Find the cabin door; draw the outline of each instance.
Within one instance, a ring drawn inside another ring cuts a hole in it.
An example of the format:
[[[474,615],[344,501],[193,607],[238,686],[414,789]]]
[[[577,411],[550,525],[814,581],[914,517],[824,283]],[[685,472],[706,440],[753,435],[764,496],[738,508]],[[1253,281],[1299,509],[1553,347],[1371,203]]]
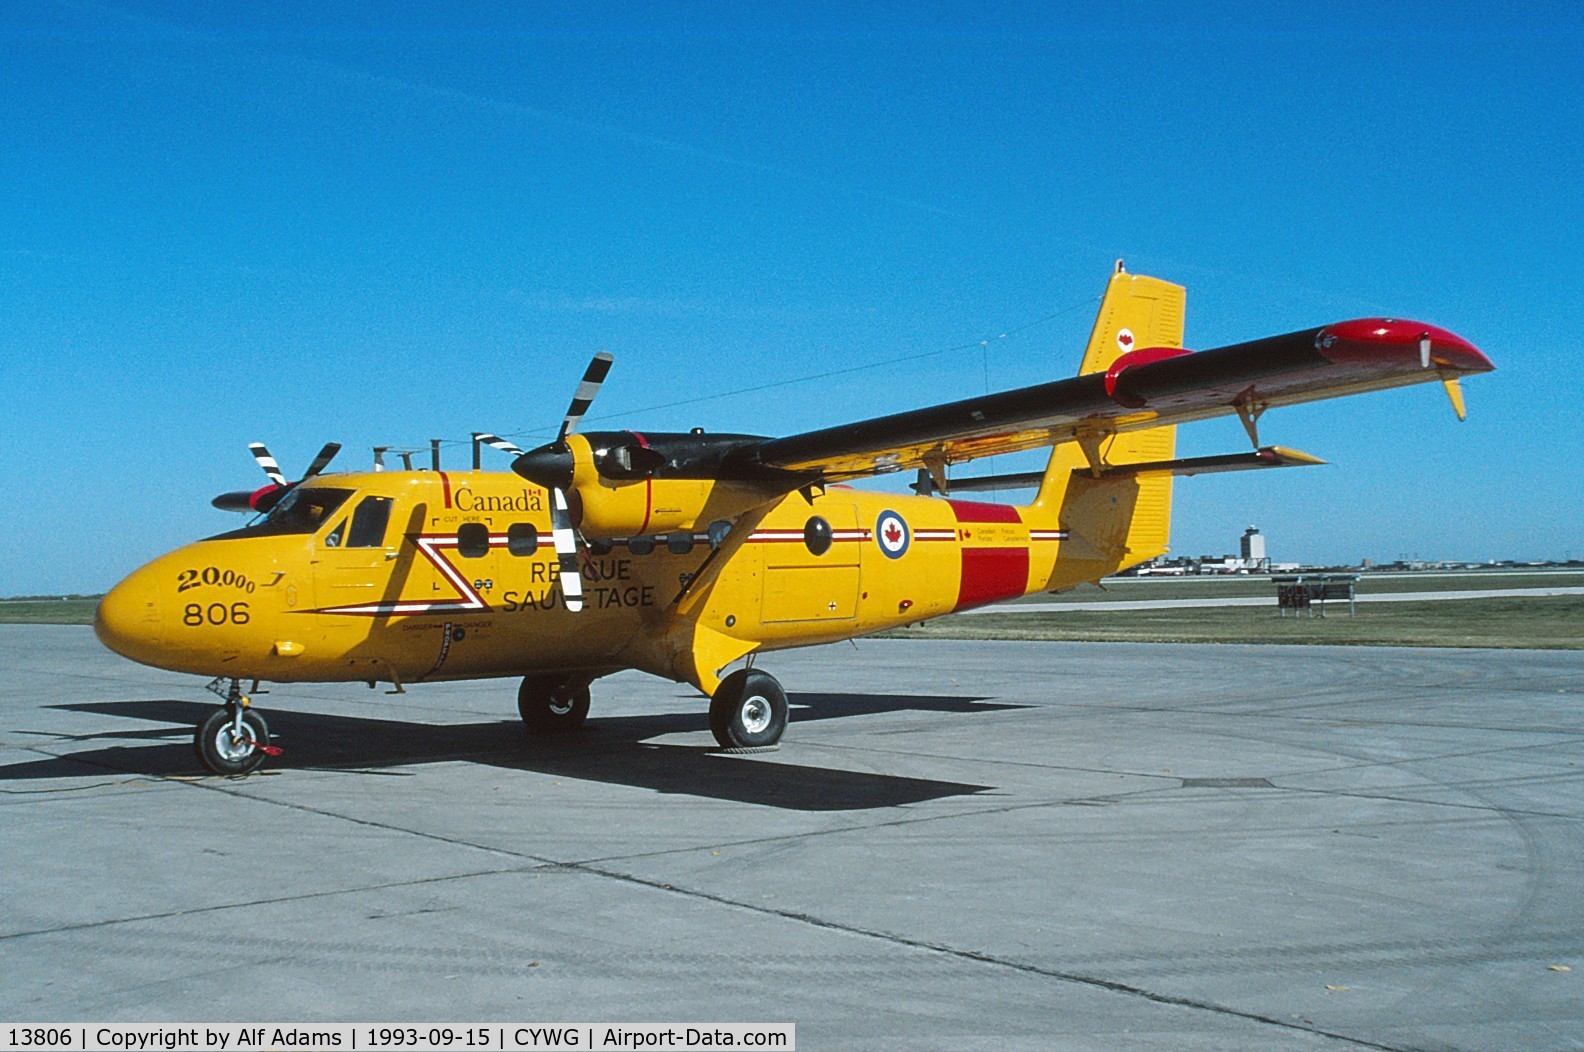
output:
[[[777,530],[763,547],[764,565],[761,620],[765,623],[821,621],[851,619],[856,616],[860,579],[861,536],[855,506],[822,502],[812,508],[801,535],[792,530]]]
[[[321,624],[328,626],[347,625],[357,618],[367,624],[397,597],[386,595],[386,585],[391,580],[390,563],[397,555],[400,538],[393,536],[390,523],[393,499],[385,496],[364,495],[349,512],[343,511],[333,526],[318,539],[314,554],[315,607],[323,612]]]

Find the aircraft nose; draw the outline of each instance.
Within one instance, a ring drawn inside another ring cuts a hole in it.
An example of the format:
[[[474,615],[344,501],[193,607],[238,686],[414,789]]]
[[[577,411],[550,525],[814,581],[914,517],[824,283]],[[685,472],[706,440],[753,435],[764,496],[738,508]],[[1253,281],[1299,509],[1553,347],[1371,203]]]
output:
[[[127,658],[144,663],[153,663],[150,659],[161,647],[160,594],[155,572],[151,566],[145,566],[112,588],[101,601],[96,611],[93,624],[96,635],[106,647]]]

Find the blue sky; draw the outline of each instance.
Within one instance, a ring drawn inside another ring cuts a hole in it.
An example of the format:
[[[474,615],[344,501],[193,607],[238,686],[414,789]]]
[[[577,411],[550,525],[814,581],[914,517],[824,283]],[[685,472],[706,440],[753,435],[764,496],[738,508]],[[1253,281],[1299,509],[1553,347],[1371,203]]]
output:
[[[1173,549],[1180,554],[1227,553],[1246,524],[1259,523],[1277,560],[1581,557],[1584,319],[1584,23],[1575,4],[1295,5],[600,5],[23,3],[0,9],[0,352],[8,409],[0,426],[1,594],[100,590],[159,552],[236,524],[208,498],[262,481],[244,446],[262,438],[292,472],[331,438],[347,445],[337,466],[366,467],[371,446],[554,428],[591,352],[611,350],[617,364],[592,414],[608,426],[788,433],[1054,378],[1073,371],[1112,261],[1189,286],[1188,346],[1208,347],[1364,315],[1391,314],[1443,324],[1482,347],[1499,371],[1466,384],[1471,418],[1459,425],[1435,386],[1270,413],[1261,436],[1332,460],[1327,468],[1191,479],[1178,484]],[[1189,455],[1243,449],[1241,427],[1227,420],[1183,429],[1178,448]],[[911,356],[911,361],[658,411],[651,407]]]

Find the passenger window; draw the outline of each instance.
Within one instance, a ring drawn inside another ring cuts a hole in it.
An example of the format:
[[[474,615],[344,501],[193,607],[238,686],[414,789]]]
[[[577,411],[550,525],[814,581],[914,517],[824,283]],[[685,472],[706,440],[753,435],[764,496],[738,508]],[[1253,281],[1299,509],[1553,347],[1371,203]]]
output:
[[[655,549],[655,538],[651,536],[631,537],[628,542],[629,551],[634,555],[645,556],[653,553]]]
[[[708,536],[710,547],[717,550],[730,532],[732,525],[728,520],[718,520],[711,523],[708,528]]]
[[[370,496],[360,502],[352,514],[350,531],[347,537],[346,546],[352,548],[383,547],[392,504],[392,498],[375,496]]]
[[[336,548],[341,546],[342,541],[346,528],[347,520],[343,519],[325,536],[324,543],[325,547],[330,548]]]
[[[668,535],[666,539],[666,545],[668,552],[674,555],[685,555],[690,553],[693,549],[695,541],[692,532],[685,533],[673,533]]]
[[[489,551],[490,541],[489,527],[481,523],[466,523],[459,526],[457,533],[457,551],[463,558],[476,558],[484,556]]]
[[[613,542],[605,538],[592,538],[587,540],[587,547],[590,553],[595,556],[605,556],[610,554],[613,549]]]
[[[508,551],[514,556],[532,556],[536,552],[539,545],[539,536],[536,526],[530,523],[513,523],[508,527],[507,536],[507,543]]]

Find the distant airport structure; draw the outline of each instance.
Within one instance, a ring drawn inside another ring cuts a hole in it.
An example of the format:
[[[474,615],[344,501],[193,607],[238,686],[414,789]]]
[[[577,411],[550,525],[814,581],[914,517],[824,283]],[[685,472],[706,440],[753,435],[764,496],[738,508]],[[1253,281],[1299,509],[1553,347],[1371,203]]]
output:
[[[1273,564],[1268,556],[1265,537],[1256,525],[1250,524],[1239,539],[1238,555],[1203,555],[1196,557],[1165,557],[1143,564],[1125,576],[1167,576],[1233,574],[1266,574],[1299,569],[1298,563]]]
[[[1240,554],[1242,567],[1252,572],[1269,569],[1269,561],[1266,554],[1265,538],[1256,526],[1251,524],[1246,530],[1240,540]]]
[[[1355,566],[1328,565],[1323,567],[1292,562],[1272,562],[1267,549],[1267,536],[1255,525],[1250,524],[1238,538],[1238,555],[1162,556],[1115,575],[1121,577],[1157,577],[1161,576],[1278,574],[1325,569],[1334,570],[1346,569],[1366,573],[1399,573],[1450,572],[1584,568],[1584,560],[1574,559],[1570,551],[1566,560],[1424,560],[1415,555],[1385,562],[1364,558]]]

